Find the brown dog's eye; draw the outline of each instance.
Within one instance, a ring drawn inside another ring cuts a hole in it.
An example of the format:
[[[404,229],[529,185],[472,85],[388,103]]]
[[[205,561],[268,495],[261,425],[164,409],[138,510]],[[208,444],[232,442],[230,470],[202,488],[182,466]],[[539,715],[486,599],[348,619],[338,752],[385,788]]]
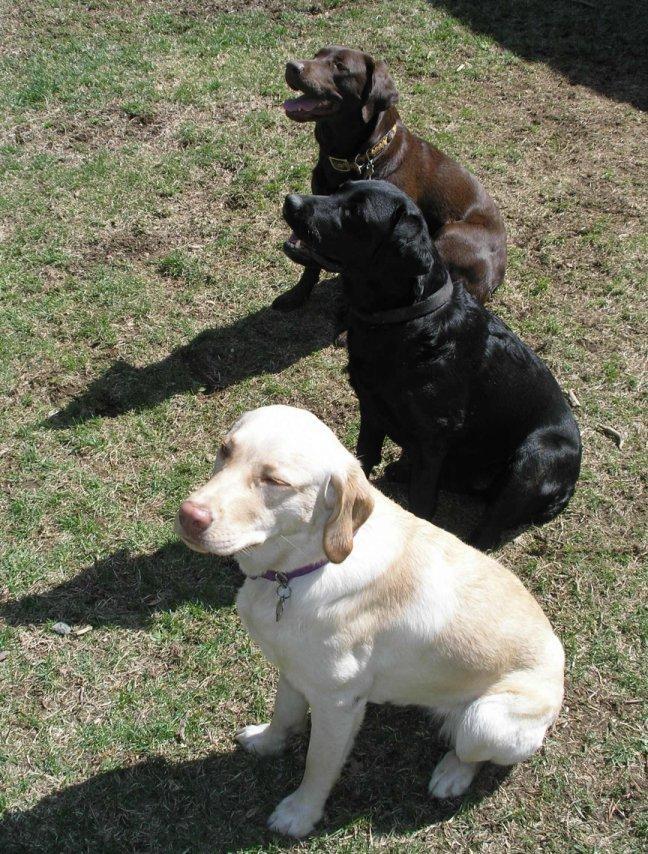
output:
[[[342,62],[338,60],[339,61],[335,61],[334,66],[338,71],[343,72],[347,72],[348,70],[347,66],[345,66]]]

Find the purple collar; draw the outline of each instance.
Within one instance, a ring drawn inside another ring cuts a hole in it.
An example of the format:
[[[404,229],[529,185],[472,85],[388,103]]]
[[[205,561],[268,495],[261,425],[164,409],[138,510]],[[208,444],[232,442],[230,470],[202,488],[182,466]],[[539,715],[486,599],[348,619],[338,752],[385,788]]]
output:
[[[288,584],[292,579],[306,575],[319,569],[329,562],[325,559],[318,562],[303,566],[286,573],[281,572],[269,571],[257,576],[248,576],[249,579],[254,580],[261,578],[270,581],[278,581],[282,586]]]

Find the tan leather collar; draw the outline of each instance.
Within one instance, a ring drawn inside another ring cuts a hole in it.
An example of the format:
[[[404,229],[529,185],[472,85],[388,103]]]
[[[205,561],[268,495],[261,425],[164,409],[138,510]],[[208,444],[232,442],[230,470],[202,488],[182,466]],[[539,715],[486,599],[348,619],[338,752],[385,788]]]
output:
[[[371,178],[374,170],[373,163],[378,156],[385,151],[396,135],[397,127],[396,122],[389,131],[371,148],[364,152],[359,154],[352,160],[330,156],[328,158],[331,165],[336,171],[343,172],[355,172],[361,176]]]

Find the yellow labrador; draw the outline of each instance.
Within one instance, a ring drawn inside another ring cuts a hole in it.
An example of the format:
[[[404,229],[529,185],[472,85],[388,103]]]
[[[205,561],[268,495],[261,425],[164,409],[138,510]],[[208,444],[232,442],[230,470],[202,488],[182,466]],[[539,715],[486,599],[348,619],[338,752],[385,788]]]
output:
[[[227,434],[220,448],[211,480],[191,494],[180,509],[175,527],[188,546],[201,552],[235,556],[247,578],[236,600],[242,621],[280,674],[272,722],[243,727],[236,736],[244,748],[262,755],[279,754],[291,734],[305,730],[310,707],[311,728],[305,775],[297,790],[280,802],[268,821],[271,829],[300,838],[317,823],[361,724],[367,702],[425,706],[444,720],[442,730],[451,747],[433,771],[428,790],[437,799],[462,795],[484,761],[511,766],[536,752],[560,709],[563,693],[563,649],[539,606],[515,576],[496,561],[394,504],[369,484],[358,463],[322,422],[309,412],[287,406],[269,406],[246,413]]]

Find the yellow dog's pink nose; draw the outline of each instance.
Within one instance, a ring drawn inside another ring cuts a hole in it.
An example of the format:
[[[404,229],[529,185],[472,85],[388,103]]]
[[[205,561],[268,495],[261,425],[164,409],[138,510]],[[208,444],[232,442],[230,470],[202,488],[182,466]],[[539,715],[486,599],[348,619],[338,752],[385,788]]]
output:
[[[179,521],[181,526],[190,536],[202,533],[208,528],[213,519],[211,512],[208,508],[194,503],[188,500],[181,505],[179,512]]]

